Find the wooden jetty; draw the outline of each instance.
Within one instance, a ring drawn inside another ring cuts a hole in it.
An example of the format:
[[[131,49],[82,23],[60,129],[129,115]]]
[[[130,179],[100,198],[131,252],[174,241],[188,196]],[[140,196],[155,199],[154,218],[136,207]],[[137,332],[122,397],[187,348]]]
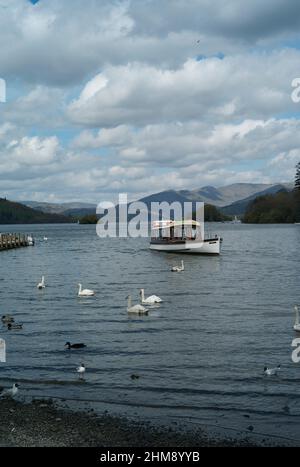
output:
[[[32,237],[28,235],[18,233],[12,234],[14,233],[0,233],[0,251],[5,250],[16,248],[25,247],[34,245],[34,241]]]

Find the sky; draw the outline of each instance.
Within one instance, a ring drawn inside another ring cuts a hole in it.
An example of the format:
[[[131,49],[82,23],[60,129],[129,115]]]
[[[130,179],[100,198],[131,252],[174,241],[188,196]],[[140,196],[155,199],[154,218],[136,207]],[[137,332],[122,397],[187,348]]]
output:
[[[10,199],[55,202],[71,201],[96,202],[116,199],[117,193],[128,193],[129,200],[167,189],[196,189],[206,185],[221,186],[239,182],[264,183],[293,182],[296,163],[300,160],[300,104],[291,99],[293,79],[300,77],[300,0],[129,0],[0,0],[0,78],[6,81],[6,102],[0,103],[0,195]]]

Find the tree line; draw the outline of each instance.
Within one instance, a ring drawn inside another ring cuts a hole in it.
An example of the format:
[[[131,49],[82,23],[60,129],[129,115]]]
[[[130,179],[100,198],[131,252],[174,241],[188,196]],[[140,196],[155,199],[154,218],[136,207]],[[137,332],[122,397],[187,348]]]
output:
[[[274,195],[268,195],[260,196],[250,203],[245,213],[243,221],[246,223],[300,223],[300,161],[296,166],[296,173],[295,177],[294,188],[292,191],[282,190]]]

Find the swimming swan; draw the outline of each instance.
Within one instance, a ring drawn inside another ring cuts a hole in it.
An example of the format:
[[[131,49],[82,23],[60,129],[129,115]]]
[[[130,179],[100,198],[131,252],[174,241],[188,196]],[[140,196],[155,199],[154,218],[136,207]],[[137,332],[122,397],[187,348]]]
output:
[[[145,297],[144,293],[144,289],[140,289],[141,303],[144,304],[150,304],[161,303],[162,301],[163,300],[159,297],[155,295],[150,296],[146,298]]]
[[[38,289],[40,290],[45,289],[45,280],[44,276],[42,276],[42,280],[41,281],[37,286]]]
[[[90,296],[94,296],[95,294],[95,292],[93,290],[87,289],[82,290],[82,284],[78,284],[79,288],[78,296],[86,296],[84,297]]]
[[[295,331],[296,331],[300,332],[299,314],[299,311],[298,306],[295,306],[294,308],[296,316],[295,319],[295,323],[293,327]]]
[[[183,259],[181,262],[181,266],[175,266],[170,270],[173,272],[181,272],[185,270],[184,263]]]
[[[139,304],[132,306],[131,296],[130,295],[127,297],[128,303],[127,308],[127,312],[131,314],[146,315],[148,315],[148,311],[146,308]]]

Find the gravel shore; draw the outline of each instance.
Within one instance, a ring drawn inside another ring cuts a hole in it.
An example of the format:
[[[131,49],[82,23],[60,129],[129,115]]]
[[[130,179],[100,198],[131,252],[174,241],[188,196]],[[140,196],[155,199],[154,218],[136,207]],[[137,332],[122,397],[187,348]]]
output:
[[[75,412],[55,407],[51,401],[36,400],[29,404],[25,404],[12,400],[4,400],[0,401],[0,447],[7,447],[120,447],[190,447],[219,446],[252,446],[256,444],[247,439],[237,441],[233,439],[215,439],[207,436],[203,430],[197,430],[193,432],[177,431],[170,428],[156,428],[147,424],[135,423],[126,419],[108,415],[96,416],[93,412],[87,413]]]

